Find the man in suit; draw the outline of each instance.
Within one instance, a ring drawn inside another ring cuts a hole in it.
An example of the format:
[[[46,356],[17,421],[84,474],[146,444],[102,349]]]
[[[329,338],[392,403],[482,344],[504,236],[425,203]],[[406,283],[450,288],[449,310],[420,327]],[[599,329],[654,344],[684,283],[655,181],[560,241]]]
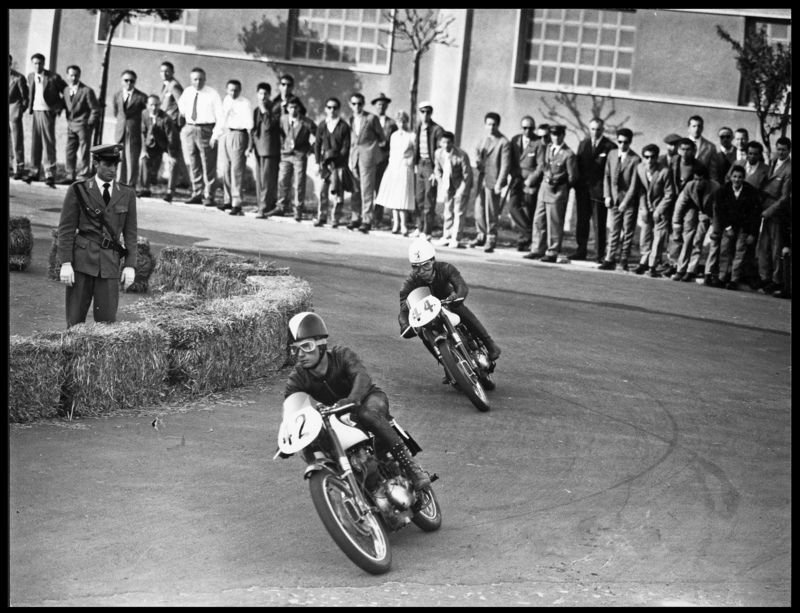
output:
[[[29,102],[29,94],[28,85],[24,76],[12,68],[13,59],[9,53],[9,136],[10,140],[9,148],[14,154],[14,173],[13,178],[17,180],[24,178],[24,136],[22,119]]]
[[[71,184],[76,178],[83,179],[88,177],[90,171],[89,158],[93,129],[96,124],[99,114],[99,105],[93,90],[80,81],[81,69],[76,65],[70,65],[66,72],[68,85],[63,92],[67,125],[66,161],[65,165],[66,177],[62,184]]]
[[[385,137],[385,144],[380,146],[381,156],[376,168],[376,179],[375,192],[379,192],[380,184],[385,171],[388,165],[389,151],[389,145],[391,134],[398,129],[397,122],[386,114],[391,100],[384,93],[380,93],[378,97],[372,100],[372,104],[376,110],[376,115],[383,129]],[[374,224],[380,224],[383,218],[384,208],[383,206],[376,204],[374,208]]]
[[[761,186],[762,204],[761,216],[763,220],[757,246],[759,278],[762,292],[768,293],[783,292],[782,250],[786,241],[786,232],[791,220],[792,165],[790,157],[792,140],[787,137],[781,137],[776,140],[776,157],[770,162],[768,175]]]
[[[672,218],[673,231],[677,235],[682,233],[675,274],[671,277],[673,281],[691,282],[696,278],[705,237],[710,227],[715,205],[716,195],[719,190],[719,184],[708,177],[708,169],[701,164],[696,167],[694,178],[686,184],[678,196]]]
[[[253,126],[253,111],[249,100],[241,95],[242,85],[238,79],[230,79],[226,85],[227,94],[222,104],[222,121],[215,126],[215,132],[220,143],[220,156],[222,164],[223,203],[217,206],[223,211],[230,209],[230,215],[244,215],[242,209],[244,172],[246,165],[246,153],[249,147],[249,136]]]
[[[635,274],[643,274],[648,271],[651,277],[661,277],[660,273],[655,270],[656,264],[660,262],[671,226],[671,214],[675,196],[669,168],[659,163],[659,147],[654,144],[647,144],[642,151],[643,161],[636,166],[635,183],[636,197],[639,201],[640,249],[640,262],[635,270]],[[613,151],[610,155],[615,156]]]
[[[511,178],[508,195],[509,213],[516,227],[518,235],[517,250],[528,252],[532,241],[533,217],[538,189],[543,173],[540,163],[544,156],[544,144],[535,134],[535,123],[532,117],[524,116],[521,121],[521,134],[514,135],[511,140]]]
[[[112,100],[112,112],[116,120],[115,141],[123,146],[123,159],[118,168],[117,181],[128,184],[135,189],[139,174],[139,162],[142,146],[142,130],[141,125],[143,113],[147,106],[147,96],[135,87],[137,76],[133,70],[124,70],[121,75],[121,88],[114,96]]]
[[[184,119],[179,113],[178,102],[183,92],[183,87],[174,77],[174,65],[168,61],[163,61],[160,66],[160,74],[162,81],[162,86],[160,98],[160,107],[171,120],[174,126],[172,140],[169,144],[166,158],[168,178],[168,189],[163,198],[166,202],[171,202],[174,196],[174,191],[178,180],[188,175],[182,153],[180,139],[180,131],[184,123]]]
[[[664,137],[663,141],[665,145],[665,152],[659,157],[659,165],[669,167],[672,162],[678,155],[677,147],[679,142],[684,138],[679,135],[674,133],[671,133]]]
[[[745,169],[735,162],[729,173],[730,178],[718,193],[714,204],[709,252],[705,268],[704,284],[716,287],[725,287],[732,290],[737,290],[743,278],[742,264],[749,244],[753,244],[758,233],[761,216],[761,199],[758,189],[745,181]]]
[[[543,180],[539,190],[536,209],[534,213],[534,227],[535,233],[530,252],[523,257],[527,259],[539,259],[544,262],[553,263],[563,263],[569,260],[560,259],[563,237],[563,228],[570,189],[576,184],[578,177],[576,156],[565,144],[566,127],[562,125],[551,125],[549,129],[552,143],[547,146],[543,160]]]
[[[433,243],[439,245],[446,245],[450,248],[457,248],[461,247],[460,241],[467,199],[470,193],[472,182],[472,171],[468,155],[454,145],[454,135],[450,132],[444,132],[440,138],[439,148],[435,151],[435,174],[440,195],[439,199],[443,202],[443,230],[442,237]]]
[[[629,257],[633,241],[639,204],[636,194],[636,168],[641,162],[640,156],[630,148],[633,136],[632,130],[621,128],[617,130],[618,151],[609,154],[604,173],[604,199],[606,208],[611,212],[611,232],[609,237],[607,251],[604,261],[597,267],[601,270],[613,270],[618,262],[620,270],[627,271]]]
[[[761,186],[766,179],[769,172],[769,166],[764,160],[764,147],[760,142],[751,141],[746,144],[746,155],[744,164],[745,174],[745,182],[754,187],[758,192],[761,199]],[[752,239],[747,241],[746,247],[741,266],[742,272],[741,280],[748,283],[752,289],[758,289],[761,284],[758,269],[758,260],[756,248],[760,230],[760,214],[761,210],[759,205],[759,218]]]
[[[305,113],[305,107],[299,99],[294,93],[294,86],[295,82],[293,76],[287,73],[282,75],[279,79],[279,93],[272,101],[271,111],[280,117],[288,112],[287,103],[290,98],[296,98],[302,115]]]
[[[150,187],[156,184],[164,153],[169,154],[170,147],[175,138],[176,127],[170,116],[160,108],[161,98],[154,94],[147,97],[147,112],[142,115],[142,132],[141,136],[143,144],[141,156],[141,175],[140,180],[142,190],[136,193],[138,197],[151,197]]]
[[[281,156],[279,169],[277,206],[267,215],[290,215],[290,189],[294,190],[294,221],[301,221],[304,210],[304,205],[306,186],[307,158],[312,149],[311,140],[316,131],[316,126],[308,119],[300,116],[300,101],[294,97],[290,97],[286,102],[287,113],[280,116],[281,148]]]
[[[30,94],[28,109],[33,116],[31,161],[33,169],[31,176],[31,180],[40,180],[40,168],[42,164],[42,154],[44,148],[44,171],[45,183],[49,186],[55,188],[56,153],[55,138],[55,119],[64,107],[62,94],[66,84],[59,74],[44,70],[45,56],[37,52],[30,57],[35,70],[28,75],[28,87]]]
[[[314,145],[315,158],[317,161],[322,182],[319,197],[319,204],[317,216],[312,225],[320,228],[330,219],[332,228],[338,227],[343,199],[344,188],[342,174],[347,167],[350,148],[351,131],[349,125],[339,116],[341,104],[337,97],[329,97],[325,103],[325,120],[319,124]],[[333,192],[330,198],[329,206],[329,192]]]
[[[384,143],[385,135],[378,119],[374,114],[364,111],[364,95],[354,92],[350,97],[352,115],[350,119],[351,143],[349,165],[354,177],[353,193],[351,199],[351,221],[347,227],[351,231],[356,229],[365,234],[372,228],[375,193],[375,181],[376,167],[381,155],[380,146]]]
[[[58,254],[61,261],[60,281],[66,285],[66,308],[67,328],[84,321],[92,301],[94,322],[115,322],[119,296],[120,264],[124,266],[121,277],[125,290],[134,282],[137,256],[137,216],[135,190],[114,180],[120,159],[121,144],[94,146],[91,150],[96,170],[95,176],[73,183],[67,190],[61,213],[57,234]],[[128,250],[124,256],[117,249],[120,235],[124,237],[123,247]]]
[[[258,210],[255,218],[262,219],[267,219],[267,213],[275,209],[277,200],[278,182],[278,172],[281,154],[280,115],[273,113],[270,101],[271,87],[267,82],[262,82],[257,85],[257,105],[253,112],[253,126],[248,153],[254,155],[257,205]]]
[[[511,143],[499,130],[501,118],[497,112],[487,112],[484,118],[484,128],[486,136],[480,140],[476,148],[476,168],[478,172],[477,192],[474,207],[474,214],[477,236],[469,243],[470,247],[483,246],[486,253],[490,253],[495,250],[497,239],[497,221],[502,209],[501,193],[508,184],[512,166]]]
[[[430,238],[436,224],[436,212],[435,153],[444,129],[432,119],[433,107],[429,101],[423,101],[418,104],[419,121],[415,129],[416,147],[414,162],[415,166],[415,200],[417,224],[416,230],[412,233],[412,237]]]
[[[694,115],[688,119],[688,136],[695,146],[695,150],[694,157],[708,169],[710,179],[720,183],[720,162],[717,147],[710,141],[702,136],[704,128],[704,119],[698,115]],[[723,178],[725,173],[721,173]]]
[[[569,258],[584,261],[587,257],[587,249],[591,223],[594,222],[595,234],[595,260],[602,262],[607,246],[606,237],[607,210],[605,206],[603,193],[605,165],[609,155],[617,148],[613,141],[604,135],[604,121],[596,116],[589,123],[589,136],[579,143],[577,152],[578,179],[575,189],[575,198],[577,217],[575,236],[578,248]]]

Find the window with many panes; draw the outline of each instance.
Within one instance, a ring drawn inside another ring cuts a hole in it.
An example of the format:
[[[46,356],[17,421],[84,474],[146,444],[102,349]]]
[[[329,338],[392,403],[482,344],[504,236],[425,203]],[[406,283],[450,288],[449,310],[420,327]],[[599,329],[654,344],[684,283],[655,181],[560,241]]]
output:
[[[180,19],[171,23],[152,15],[137,15],[131,18],[130,23],[121,22],[116,31],[114,37],[114,44],[133,45],[147,48],[192,50],[196,50],[198,9],[184,9]],[[98,40],[103,41],[107,38],[108,27],[107,16],[101,13],[98,28]]]
[[[515,82],[568,91],[587,91],[628,92],[630,88],[635,39],[635,12],[622,10],[574,9],[522,9],[520,51]]]
[[[297,9],[290,34],[289,56],[292,60],[343,64],[371,70],[388,70],[392,40],[391,33],[391,23],[384,15],[384,10],[375,8],[339,9],[315,8],[313,9]]]

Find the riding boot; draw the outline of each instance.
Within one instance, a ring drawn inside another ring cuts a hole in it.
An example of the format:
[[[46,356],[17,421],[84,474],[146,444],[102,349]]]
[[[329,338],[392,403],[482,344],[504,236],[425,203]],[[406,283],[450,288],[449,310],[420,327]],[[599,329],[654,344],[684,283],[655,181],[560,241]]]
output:
[[[391,448],[392,455],[399,464],[402,471],[412,482],[415,490],[421,490],[431,485],[431,481],[428,475],[412,458],[405,444],[399,443]]]
[[[493,362],[497,360],[501,353],[501,350],[491,337],[487,335],[483,340],[484,343],[488,351],[488,358]]]

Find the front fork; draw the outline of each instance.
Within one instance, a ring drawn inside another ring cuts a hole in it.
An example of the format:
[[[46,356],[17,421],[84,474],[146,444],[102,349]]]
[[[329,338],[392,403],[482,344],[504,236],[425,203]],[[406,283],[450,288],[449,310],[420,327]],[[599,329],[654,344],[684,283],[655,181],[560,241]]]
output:
[[[329,416],[323,416],[323,420],[338,464],[341,470],[341,477],[345,479],[350,486],[357,511],[360,519],[371,512],[372,508],[365,498],[360,485],[357,480],[345,451],[330,425]]]

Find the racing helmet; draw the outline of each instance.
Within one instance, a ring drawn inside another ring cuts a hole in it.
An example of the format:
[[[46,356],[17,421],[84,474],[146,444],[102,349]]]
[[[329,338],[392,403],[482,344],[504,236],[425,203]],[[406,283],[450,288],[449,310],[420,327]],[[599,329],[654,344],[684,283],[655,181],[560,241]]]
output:
[[[309,338],[328,338],[328,330],[322,318],[317,314],[313,312],[302,312],[293,316],[288,323],[291,338],[290,343]]]
[[[435,248],[430,242],[424,239],[415,239],[409,246],[408,256],[410,264],[419,264],[435,258]]]

